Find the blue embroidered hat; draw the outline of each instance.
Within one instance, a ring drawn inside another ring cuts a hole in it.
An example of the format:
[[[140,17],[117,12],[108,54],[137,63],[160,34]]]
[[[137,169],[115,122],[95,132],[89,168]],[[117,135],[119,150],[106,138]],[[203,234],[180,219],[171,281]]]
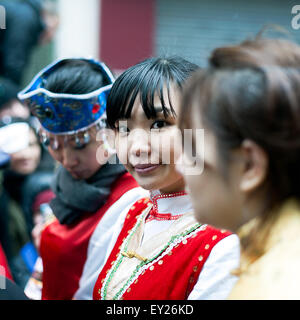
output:
[[[106,110],[106,101],[114,80],[114,78],[108,67],[103,63],[92,59],[80,58],[68,58],[66,59],[60,59],[50,64],[38,73],[27,87],[18,94],[18,98],[24,103],[28,104],[32,114],[38,118],[43,128],[48,132],[59,135],[68,134],[73,134],[85,130],[94,125],[102,118]],[[47,90],[43,86],[49,74],[56,70],[64,61],[73,59],[80,60],[84,60],[95,65],[101,72],[107,81],[108,85],[86,94],[76,94],[54,93]]]

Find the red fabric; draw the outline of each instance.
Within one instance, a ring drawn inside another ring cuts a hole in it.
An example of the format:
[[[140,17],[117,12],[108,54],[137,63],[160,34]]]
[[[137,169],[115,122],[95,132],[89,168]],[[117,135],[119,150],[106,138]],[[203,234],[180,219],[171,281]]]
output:
[[[55,195],[51,189],[49,189],[41,192],[37,195],[34,202],[32,206],[33,212],[35,212],[39,211],[40,205],[44,203],[49,203],[55,196]]]
[[[135,180],[129,173],[125,173],[112,185],[111,193],[106,202],[96,213],[84,215],[79,222],[71,225],[62,225],[56,220],[47,226],[42,232],[40,252],[43,262],[43,282],[42,299],[47,300],[63,300],[72,299],[74,294],[78,288],[80,279],[87,256],[87,251],[89,240],[100,220],[108,208],[124,194],[131,189],[138,186]]]
[[[221,240],[231,234],[230,232],[223,230],[222,231],[207,225],[204,229],[199,228],[182,242],[177,245],[171,250],[173,254],[166,254],[153,264],[149,262],[149,268],[137,278],[137,281],[133,281],[122,296],[122,299],[129,300],[186,300],[196,283],[203,266],[209,255],[213,247]],[[119,236],[116,244],[107,262],[101,272],[94,287],[93,298],[97,300],[101,298],[101,288],[107,273],[120,253],[120,247],[127,236],[129,231],[133,228],[136,222],[136,218],[146,207],[148,204],[140,201],[134,205],[134,210],[130,210],[123,228]]]
[[[7,261],[5,254],[1,245],[0,243],[0,275],[4,276],[9,279],[12,280],[13,280],[9,267]]]

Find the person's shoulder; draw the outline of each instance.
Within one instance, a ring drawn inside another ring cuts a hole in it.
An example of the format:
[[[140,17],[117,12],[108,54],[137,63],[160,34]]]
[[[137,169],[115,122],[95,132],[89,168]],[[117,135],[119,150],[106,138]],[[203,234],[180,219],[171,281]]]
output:
[[[300,283],[300,277],[299,273],[300,265],[300,237],[292,242],[288,243],[284,241],[278,243],[263,254],[263,255],[243,269],[239,280],[230,297],[232,299],[300,299],[300,293],[299,289]]]

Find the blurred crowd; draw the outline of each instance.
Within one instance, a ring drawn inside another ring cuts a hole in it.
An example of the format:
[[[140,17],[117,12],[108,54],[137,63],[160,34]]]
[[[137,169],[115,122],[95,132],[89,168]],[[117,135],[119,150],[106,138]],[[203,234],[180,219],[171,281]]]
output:
[[[38,254],[33,236],[35,227],[41,224],[41,205],[49,200],[52,194],[49,190],[54,168],[54,161],[49,155],[47,150],[41,145],[37,132],[38,128],[36,120],[30,114],[29,109],[20,102],[17,95],[21,88],[25,70],[29,63],[33,51],[38,47],[50,41],[54,35],[58,23],[58,19],[49,1],[37,0],[20,1],[4,0],[0,3],[5,9],[6,17],[6,29],[0,31],[0,136],[2,153],[1,157],[0,220],[0,245],[6,257],[9,268],[10,276],[20,287],[24,288],[32,272],[33,266]]]
[[[208,67],[204,68],[177,56],[148,58],[127,69],[116,79],[104,62],[86,58],[68,58],[55,61],[39,72],[25,89],[21,88],[25,69],[34,48],[52,39],[58,24],[57,16],[46,0],[2,0],[0,4],[6,8],[7,30],[0,34],[0,276],[7,278],[8,298],[26,298],[23,293],[30,299],[149,299],[153,300],[250,299],[299,299],[299,254],[300,202],[298,165],[300,160],[300,100],[300,46],[290,40],[265,38],[261,35],[237,44],[216,48],[209,54]],[[178,132],[184,133],[186,129],[205,129],[205,152],[201,152],[204,143],[192,135],[179,156],[175,147],[167,148],[167,142],[179,143]],[[142,157],[152,155],[156,163],[142,163]],[[108,132],[114,132],[114,145],[109,144]],[[143,129],[147,136],[140,134],[136,129]],[[170,162],[162,161],[165,152]],[[177,159],[185,160],[178,165]],[[196,154],[188,152],[195,148]]]

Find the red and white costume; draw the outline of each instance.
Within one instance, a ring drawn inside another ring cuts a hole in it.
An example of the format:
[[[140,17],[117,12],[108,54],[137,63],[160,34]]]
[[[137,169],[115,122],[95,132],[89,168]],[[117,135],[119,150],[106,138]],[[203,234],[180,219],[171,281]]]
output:
[[[201,225],[195,220],[189,196],[183,192],[166,195],[158,192],[151,192],[151,201],[147,199],[137,201],[127,213],[126,218],[120,216],[115,235],[109,250],[110,254],[105,258],[106,262],[101,270],[93,292],[93,299],[173,300],[196,299],[226,299],[238,277],[232,275],[231,271],[239,266],[239,241],[237,236],[227,231],[214,228],[208,225]]]
[[[42,232],[40,251],[43,263],[43,280],[42,299],[61,300],[72,299],[79,286],[79,282],[81,278],[83,270],[87,261],[90,241],[97,226],[103,231],[102,238],[106,238],[107,243],[109,243],[113,227],[121,211],[115,208],[126,207],[130,207],[135,201],[148,194],[144,189],[140,188],[135,180],[129,173],[125,173],[113,183],[110,194],[105,203],[97,212],[92,214],[88,213],[82,216],[79,221],[70,225],[60,224],[57,219],[48,224]],[[100,258],[97,262],[97,270],[102,263]],[[102,249],[106,251],[106,244],[103,240]],[[89,298],[91,299],[92,293]]]

